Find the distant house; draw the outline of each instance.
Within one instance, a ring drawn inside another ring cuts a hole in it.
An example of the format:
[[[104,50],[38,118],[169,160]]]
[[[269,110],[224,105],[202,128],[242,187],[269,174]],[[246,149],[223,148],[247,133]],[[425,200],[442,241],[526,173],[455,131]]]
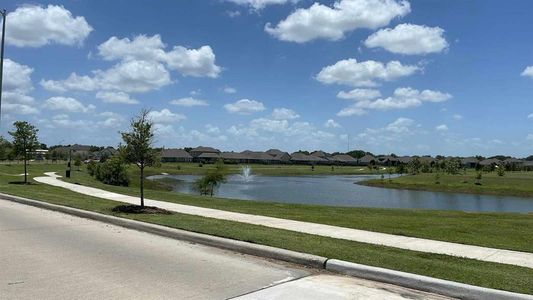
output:
[[[464,167],[469,168],[476,168],[479,163],[479,160],[475,157],[466,157],[461,159],[461,163]]]
[[[161,152],[161,161],[164,162],[191,162],[193,158],[188,152],[182,149],[163,149]]]
[[[219,158],[220,150],[210,147],[199,146],[190,150],[189,153],[193,158],[193,161],[200,162],[212,161],[214,157]]]
[[[502,162],[498,159],[493,158],[491,159],[486,159],[479,162],[479,165],[484,166],[495,166],[501,163]]]
[[[260,163],[267,164],[278,163],[280,162],[279,158],[276,158],[276,156],[272,156],[269,154],[265,152],[255,151],[244,151],[247,153],[245,154],[248,158],[248,162],[251,163]]]
[[[376,158],[373,156],[368,154],[362,157],[358,160],[358,164],[361,165],[365,166],[372,165],[376,164]]]
[[[318,150],[320,151],[315,151],[310,154],[312,156],[313,156],[325,159],[327,160],[329,155],[323,151],[322,151]]]
[[[346,154],[339,154],[331,157],[328,159],[332,162],[339,165],[355,165],[357,164],[357,160],[351,156]]]
[[[117,153],[117,150],[112,147],[107,147],[102,150],[91,153],[90,158],[91,159],[100,161],[101,160],[104,158],[108,158],[111,157]]]
[[[391,156],[381,156],[383,157],[378,157],[378,160],[379,164],[386,166],[393,166],[397,164],[398,162],[398,158]]]
[[[323,164],[328,162],[329,161],[325,159],[320,157],[309,155],[300,152],[296,152],[292,154],[291,155],[291,162],[298,164],[308,164],[312,165],[319,164]]]
[[[524,161],[523,165],[521,166],[527,171],[533,171],[533,161]]]
[[[413,159],[412,157],[408,156],[402,156],[404,157],[399,157],[398,159],[398,163],[403,164],[409,164]]]
[[[226,163],[246,163],[248,158],[249,157],[245,154],[237,152],[222,152],[220,155],[220,156],[224,161]]]
[[[285,152],[284,152],[278,149],[270,149],[265,152],[266,153],[272,156],[277,156],[287,153]]]

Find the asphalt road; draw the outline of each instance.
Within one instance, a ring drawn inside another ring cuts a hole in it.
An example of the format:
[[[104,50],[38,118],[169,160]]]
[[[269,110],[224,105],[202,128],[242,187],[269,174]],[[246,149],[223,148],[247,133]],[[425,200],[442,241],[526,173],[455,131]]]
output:
[[[352,278],[321,273],[296,266],[166,238],[7,201],[0,199],[0,299],[224,299],[236,297],[243,299],[443,299],[437,296],[390,285]]]

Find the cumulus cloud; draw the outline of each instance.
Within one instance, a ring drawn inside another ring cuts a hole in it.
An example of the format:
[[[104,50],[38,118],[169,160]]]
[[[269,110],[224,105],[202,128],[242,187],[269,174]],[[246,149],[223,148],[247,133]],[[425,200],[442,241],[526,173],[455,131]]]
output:
[[[454,118],[452,119],[459,120],[463,119],[463,116],[459,114],[454,114],[452,117]]]
[[[170,101],[170,104],[186,107],[201,106],[206,106],[208,105],[207,101],[198,99],[191,97],[184,97],[186,98],[175,99]]]
[[[52,5],[45,6],[31,5],[26,5],[18,8],[7,16],[9,28],[6,32],[6,43],[18,47],[41,47],[49,44],[76,45],[81,45],[93,29],[82,16],[73,17],[72,13],[62,6]]]
[[[68,112],[79,113],[85,113],[93,111],[95,108],[95,106],[91,104],[86,106],[79,101],[73,98],[67,97],[51,97],[45,101],[44,107],[50,110],[59,110]]]
[[[395,90],[392,96],[386,98],[382,98],[371,100],[361,100],[341,110],[337,115],[340,116],[364,115],[368,110],[385,110],[404,109],[417,107],[427,102],[437,103],[449,100],[452,96],[452,95],[438,91],[432,90],[425,90],[421,91],[408,87],[402,87]]]
[[[277,108],[273,110],[272,114],[272,118],[276,120],[290,120],[299,118],[300,116],[293,110],[285,108]]]
[[[231,94],[233,94],[237,92],[237,90],[235,88],[231,87],[226,87],[223,89],[224,93]]]
[[[302,43],[317,39],[338,40],[343,38],[346,33],[360,28],[375,29],[388,25],[394,18],[404,16],[410,12],[410,5],[407,1],[385,0],[341,0],[335,2],[332,7],[315,2],[310,8],[300,8],[274,26],[268,22],[265,26],[265,31],[282,41],[288,41]]]
[[[439,27],[429,27],[421,25],[407,24],[400,24],[392,29],[389,28],[380,30],[368,37],[364,43],[366,47],[373,48],[379,47],[393,53],[402,54],[419,54],[438,53],[448,48],[448,44],[443,36],[444,30]]]
[[[73,73],[67,78],[63,80],[42,80],[41,84],[45,89],[55,92],[63,92],[75,90],[80,91],[115,91],[127,93],[140,93],[158,89],[173,82],[171,78],[169,70],[174,70],[184,76],[217,78],[222,69],[215,64],[215,56],[210,46],[203,46],[197,49],[190,49],[180,46],[175,46],[171,51],[165,51],[166,47],[159,35],[150,36],[139,35],[132,39],[112,37],[98,46],[98,54],[106,61],[119,61],[107,70],[94,70],[91,75],[80,75]]]
[[[258,112],[265,110],[265,107],[262,102],[261,102],[254,100],[245,99],[241,99],[233,103],[225,104],[224,107],[229,113],[244,114],[242,115],[250,114]]]
[[[530,113],[527,118],[529,119],[533,119],[533,113]]]
[[[316,79],[322,83],[327,84],[340,84],[358,87],[370,87],[377,86],[379,81],[391,81],[411,75],[418,71],[421,71],[421,67],[413,65],[404,65],[397,61],[391,61],[385,64],[381,62],[371,60],[367,61],[359,62],[354,58],[339,61],[332,65],[324,67],[317,75]]]
[[[3,101],[3,108],[5,112],[16,114],[34,114],[39,112],[34,105],[35,100],[32,96],[28,95],[33,89],[33,86],[31,78],[31,74],[33,73],[33,69],[26,65],[20,64],[9,59],[4,59],[3,95],[2,93]]]
[[[521,73],[521,77],[522,76],[533,78],[533,66],[529,66],[524,69],[525,70]]]
[[[340,128],[341,126],[340,124],[336,122],[332,119],[328,119],[324,124],[324,127],[329,128]]]
[[[186,116],[182,114],[176,113],[171,112],[170,110],[165,108],[160,111],[150,111],[148,117],[153,120],[154,123],[173,123],[181,121],[186,119]]]
[[[140,102],[137,100],[132,98],[127,94],[123,92],[101,91],[96,94],[96,98],[101,100],[106,103],[110,103],[129,104],[137,104]]]
[[[381,97],[381,94],[379,90],[371,89],[354,89],[348,92],[344,91],[340,91],[337,95],[338,98],[342,99],[346,99],[358,101],[363,100],[369,100]]]
[[[436,125],[435,130],[440,132],[444,132],[448,131],[448,126],[446,124],[442,124],[437,126]]]
[[[255,10],[260,10],[270,5],[278,5],[288,3],[290,2],[295,3],[299,1],[300,0],[225,0],[231,2],[232,2],[239,5],[249,6]]]

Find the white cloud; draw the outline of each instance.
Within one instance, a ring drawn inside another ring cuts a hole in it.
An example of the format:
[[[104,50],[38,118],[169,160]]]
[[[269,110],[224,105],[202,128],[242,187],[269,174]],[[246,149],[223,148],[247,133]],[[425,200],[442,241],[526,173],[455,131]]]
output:
[[[403,65],[397,61],[391,61],[386,64],[376,61],[371,60],[358,63],[356,59],[351,58],[351,59],[342,60],[335,63],[334,65],[326,66],[317,74],[316,79],[325,84],[340,84],[358,87],[368,87],[377,86],[379,81],[391,81],[414,74],[416,72],[421,70],[420,67],[412,65]]]
[[[529,114],[527,118],[529,119],[533,119],[533,113]]]
[[[435,127],[436,132],[437,131],[442,132],[448,131],[449,128],[448,127],[446,124],[442,124]]]
[[[75,73],[71,73],[69,77],[63,80],[56,81],[52,80],[41,80],[40,85],[44,88],[49,91],[62,93],[63,92],[74,90],[77,91],[93,91],[99,88],[98,81],[88,76],[80,76]]]
[[[186,116],[182,114],[174,113],[169,110],[165,108],[160,111],[150,111],[148,117],[155,123],[173,123],[181,121],[186,119]]]
[[[45,89],[55,92],[64,92],[73,90],[84,91],[95,91],[108,90],[130,93],[140,93],[158,89],[172,83],[169,70],[177,70],[182,76],[205,77],[217,77],[221,70],[215,63],[215,56],[210,46],[203,46],[197,49],[188,49],[177,45],[171,51],[165,52],[165,47],[159,35],[150,36],[140,35],[132,39],[127,38],[121,39],[112,37],[98,47],[99,55],[106,60],[112,61],[119,60],[116,64],[106,70],[94,70],[92,76],[88,75],[81,76],[73,73],[65,80],[42,80],[41,84]]]
[[[173,100],[172,99],[169,103],[174,105],[186,107],[201,106],[206,106],[209,104],[204,100],[202,100],[191,97],[184,97],[186,98],[182,98]]]
[[[35,107],[34,102],[35,102],[33,97],[28,95],[33,89],[31,77],[33,70],[31,67],[17,63],[9,59],[4,59],[4,75],[2,101],[3,99],[3,108],[5,112],[15,114],[35,114],[39,112]]]
[[[285,108],[277,108],[273,110],[272,114],[272,118],[276,120],[290,120],[299,118],[300,116],[293,110]]]
[[[241,12],[237,10],[235,11],[226,11],[225,13],[228,17],[233,18],[239,17],[241,14]]]
[[[124,123],[125,119],[124,117],[116,113],[112,112],[103,112],[98,115],[106,119],[97,122],[97,125],[101,127],[108,128],[116,128],[120,126]]]
[[[106,103],[128,104],[137,104],[140,102],[137,100],[132,98],[127,94],[123,92],[101,91],[96,94],[96,98],[101,100]]]
[[[396,133],[406,133],[410,131],[411,127],[415,124],[414,120],[407,118],[399,118],[393,122],[389,124],[385,127],[385,130]]]
[[[333,7],[320,4],[315,2],[310,8],[299,8],[275,26],[272,26],[269,22],[265,26],[265,31],[277,38],[281,40],[302,43],[317,39],[326,39],[335,41],[343,38],[346,33],[360,28],[375,29],[388,25],[391,20],[397,17],[404,16],[410,12],[410,5],[407,1],[385,0],[342,0],[334,2]]]
[[[361,116],[367,114],[367,112],[363,109],[352,106],[348,106],[340,110],[337,114],[337,116],[343,117],[354,116]]]
[[[260,10],[264,8],[269,5],[278,5],[287,3],[291,2],[294,3],[300,1],[298,0],[225,0],[227,1],[235,3],[235,4],[248,6],[254,9],[255,10]]]
[[[180,46],[175,46],[172,51],[167,53],[165,61],[170,69],[178,71],[184,76],[203,77],[209,77],[214,78],[218,77],[221,70],[221,68],[215,64],[215,54],[210,46],[203,46],[197,49],[190,49]]]
[[[236,103],[231,103],[224,105],[224,107],[229,113],[244,114],[250,114],[258,112],[265,110],[265,106],[260,102],[253,100],[246,99],[242,99],[235,102]]]
[[[93,111],[96,107],[93,105],[84,106],[81,102],[73,98],[67,97],[51,97],[45,101],[44,107],[50,110],[60,110],[68,112],[81,113],[85,113]]]
[[[7,15],[8,25],[6,32],[6,43],[12,45],[19,47],[40,47],[49,44],[76,45],[81,45],[93,29],[87,22],[83,16],[73,17],[71,12],[62,6],[50,5],[46,7],[33,5],[26,5],[18,8]]]
[[[459,114],[454,114],[452,117],[454,118],[452,119],[459,120],[463,119],[463,116]]]
[[[381,96],[381,94],[379,90],[371,89],[354,89],[348,92],[344,91],[340,91],[337,95],[338,98],[344,99],[348,99],[357,101],[364,100],[369,100],[377,98]]]
[[[453,97],[452,95],[438,91],[430,90],[425,90],[421,91],[407,87],[397,88],[394,92],[392,96],[385,98],[381,98],[373,100],[361,100],[341,110],[337,115],[342,116],[362,115],[366,113],[366,110],[383,110],[404,109],[417,107],[426,102],[430,102],[434,103],[446,101]]]
[[[527,141],[533,141],[533,134],[528,134],[526,138]]]
[[[382,29],[368,37],[364,43],[366,47],[373,48],[380,47],[390,52],[400,54],[420,54],[437,53],[447,49],[449,45],[443,36],[444,30],[439,27],[432,27],[410,24],[399,24],[393,29]]]
[[[521,76],[524,76],[533,78],[533,66],[529,66],[524,69],[524,70],[521,74]]]
[[[340,128],[341,126],[340,124],[336,122],[332,119],[329,119],[325,122],[324,127],[329,128]]]
[[[223,89],[224,93],[231,94],[233,94],[237,92],[238,91],[234,88],[230,87],[226,87]]]

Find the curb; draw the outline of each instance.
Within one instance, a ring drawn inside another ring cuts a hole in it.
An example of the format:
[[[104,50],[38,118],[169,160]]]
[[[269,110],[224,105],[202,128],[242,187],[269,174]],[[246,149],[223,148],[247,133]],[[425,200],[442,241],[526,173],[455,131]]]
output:
[[[273,259],[325,270],[332,272],[391,284],[461,299],[504,299],[533,300],[533,296],[459,283],[435,278],[370,266],[303,253],[262,245],[239,241],[198,233],[137,221],[107,215],[83,210],[0,193],[0,199],[11,201],[40,208],[59,212],[110,224],[174,239],[205,245],[255,256]]]
[[[331,259],[326,262],[325,269],[329,271],[342,274],[397,285],[414,289],[438,294],[461,299],[485,299],[520,300],[533,299],[533,296],[493,289],[486,288],[444,280],[420,275],[392,270],[353,263],[340,260]]]

